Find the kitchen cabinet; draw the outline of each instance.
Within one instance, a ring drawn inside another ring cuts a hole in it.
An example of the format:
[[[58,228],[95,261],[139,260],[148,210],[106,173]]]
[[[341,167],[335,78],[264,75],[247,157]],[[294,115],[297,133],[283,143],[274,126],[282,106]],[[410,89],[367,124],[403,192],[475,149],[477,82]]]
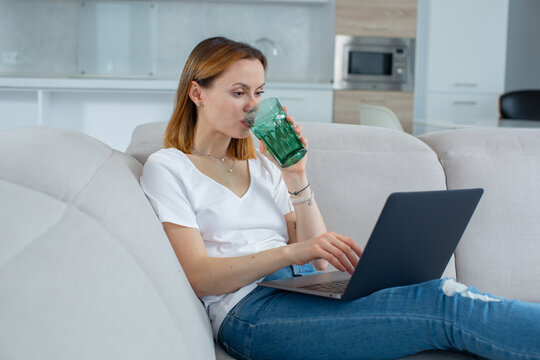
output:
[[[428,58],[427,67],[428,74],[427,85],[428,91],[446,91],[464,93],[491,93],[503,91],[505,74],[508,7],[508,0],[439,0],[430,2]]]
[[[336,90],[334,93],[334,123],[360,124],[359,104],[365,104],[376,105],[386,107],[393,111],[397,116],[406,132],[412,133],[413,111],[413,92],[387,91],[365,91],[343,90]]]
[[[498,98],[505,90],[507,37],[509,0],[437,0],[420,2],[420,14],[425,14],[425,19],[419,18],[419,26],[425,35],[417,40],[418,57],[417,92],[416,104],[418,113],[415,119],[415,135],[433,127],[448,128],[473,127],[498,127]],[[425,21],[425,30],[420,24]]]
[[[277,97],[282,105],[287,107],[287,111],[299,122],[332,122],[333,112],[333,92],[331,84],[313,84],[308,87],[300,84],[284,86],[279,84],[275,84],[269,83],[265,88],[265,92],[264,97]]]
[[[416,24],[417,0],[336,0],[336,34],[363,36],[386,37],[395,37],[416,38]]]
[[[50,88],[38,87],[31,89],[8,89],[4,88],[0,89],[0,131],[25,126],[43,126],[64,128],[81,132],[100,140],[116,150],[125,151],[131,139],[131,133],[136,126],[144,123],[168,120],[172,112],[175,95],[174,90],[122,89],[90,89],[81,87],[63,88]]]
[[[451,126],[469,125],[488,126],[496,126],[498,114],[498,96],[489,94],[453,93],[437,93],[433,92],[428,94],[426,104],[426,117],[430,123],[435,123],[440,125],[445,124]]]
[[[36,78],[0,78],[0,131],[23,126],[49,126],[66,128],[82,132],[96,138],[117,150],[124,151],[131,140],[131,133],[136,126],[148,122],[168,121],[173,111],[177,81],[171,80],[123,80],[101,79],[58,79]],[[333,111],[333,90],[331,84],[309,83],[276,83],[270,82],[266,85],[264,97],[277,96],[298,122],[331,122]]]
[[[38,121],[38,92],[29,90],[20,90],[16,91],[12,90],[7,91],[0,89],[0,131],[16,127],[24,127],[37,125]]]
[[[332,78],[332,71],[335,12],[335,0],[178,0],[174,1],[124,0],[117,1],[107,0],[79,1],[67,0],[0,0],[0,77],[94,78],[162,80],[177,79],[192,49],[203,39],[220,35],[256,46],[266,55],[268,62],[267,81],[281,82],[330,83]]]

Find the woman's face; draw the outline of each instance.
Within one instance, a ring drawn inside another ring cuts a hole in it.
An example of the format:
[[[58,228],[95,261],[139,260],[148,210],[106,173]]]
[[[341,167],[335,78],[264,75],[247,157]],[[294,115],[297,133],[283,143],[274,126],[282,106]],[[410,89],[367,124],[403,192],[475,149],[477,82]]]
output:
[[[205,125],[212,127],[212,129],[232,138],[246,138],[249,134],[249,129],[244,120],[245,115],[250,108],[260,101],[264,86],[264,69],[260,61],[255,59],[242,59],[232,64],[218,77],[213,82],[209,88],[201,88],[201,97],[203,106],[198,109],[198,122]]]

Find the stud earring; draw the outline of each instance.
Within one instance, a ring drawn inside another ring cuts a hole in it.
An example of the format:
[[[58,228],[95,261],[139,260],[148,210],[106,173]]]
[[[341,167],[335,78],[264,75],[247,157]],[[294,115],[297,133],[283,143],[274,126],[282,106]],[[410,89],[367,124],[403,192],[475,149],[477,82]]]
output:
[[[200,102],[197,104],[197,107],[202,108],[203,104],[204,103]]]

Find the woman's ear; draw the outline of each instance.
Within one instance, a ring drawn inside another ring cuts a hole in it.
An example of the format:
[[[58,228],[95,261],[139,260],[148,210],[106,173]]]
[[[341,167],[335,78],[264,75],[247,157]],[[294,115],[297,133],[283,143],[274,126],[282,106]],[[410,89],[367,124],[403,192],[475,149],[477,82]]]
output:
[[[191,100],[195,103],[195,105],[199,106],[199,104],[202,104],[202,89],[200,85],[195,81],[191,81],[191,86],[189,92],[189,96]]]

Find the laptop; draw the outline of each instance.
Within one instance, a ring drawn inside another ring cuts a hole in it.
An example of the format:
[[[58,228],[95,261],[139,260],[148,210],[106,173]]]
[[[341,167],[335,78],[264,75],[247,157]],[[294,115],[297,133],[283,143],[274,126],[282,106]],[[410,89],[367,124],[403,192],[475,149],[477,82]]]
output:
[[[337,271],[270,281],[260,282],[259,285],[291,291],[344,300],[351,300],[366,296],[379,290],[392,287],[410,285],[436,279],[441,277],[469,222],[483,193],[483,188],[469,189],[392,193],[387,199],[353,274]]]

